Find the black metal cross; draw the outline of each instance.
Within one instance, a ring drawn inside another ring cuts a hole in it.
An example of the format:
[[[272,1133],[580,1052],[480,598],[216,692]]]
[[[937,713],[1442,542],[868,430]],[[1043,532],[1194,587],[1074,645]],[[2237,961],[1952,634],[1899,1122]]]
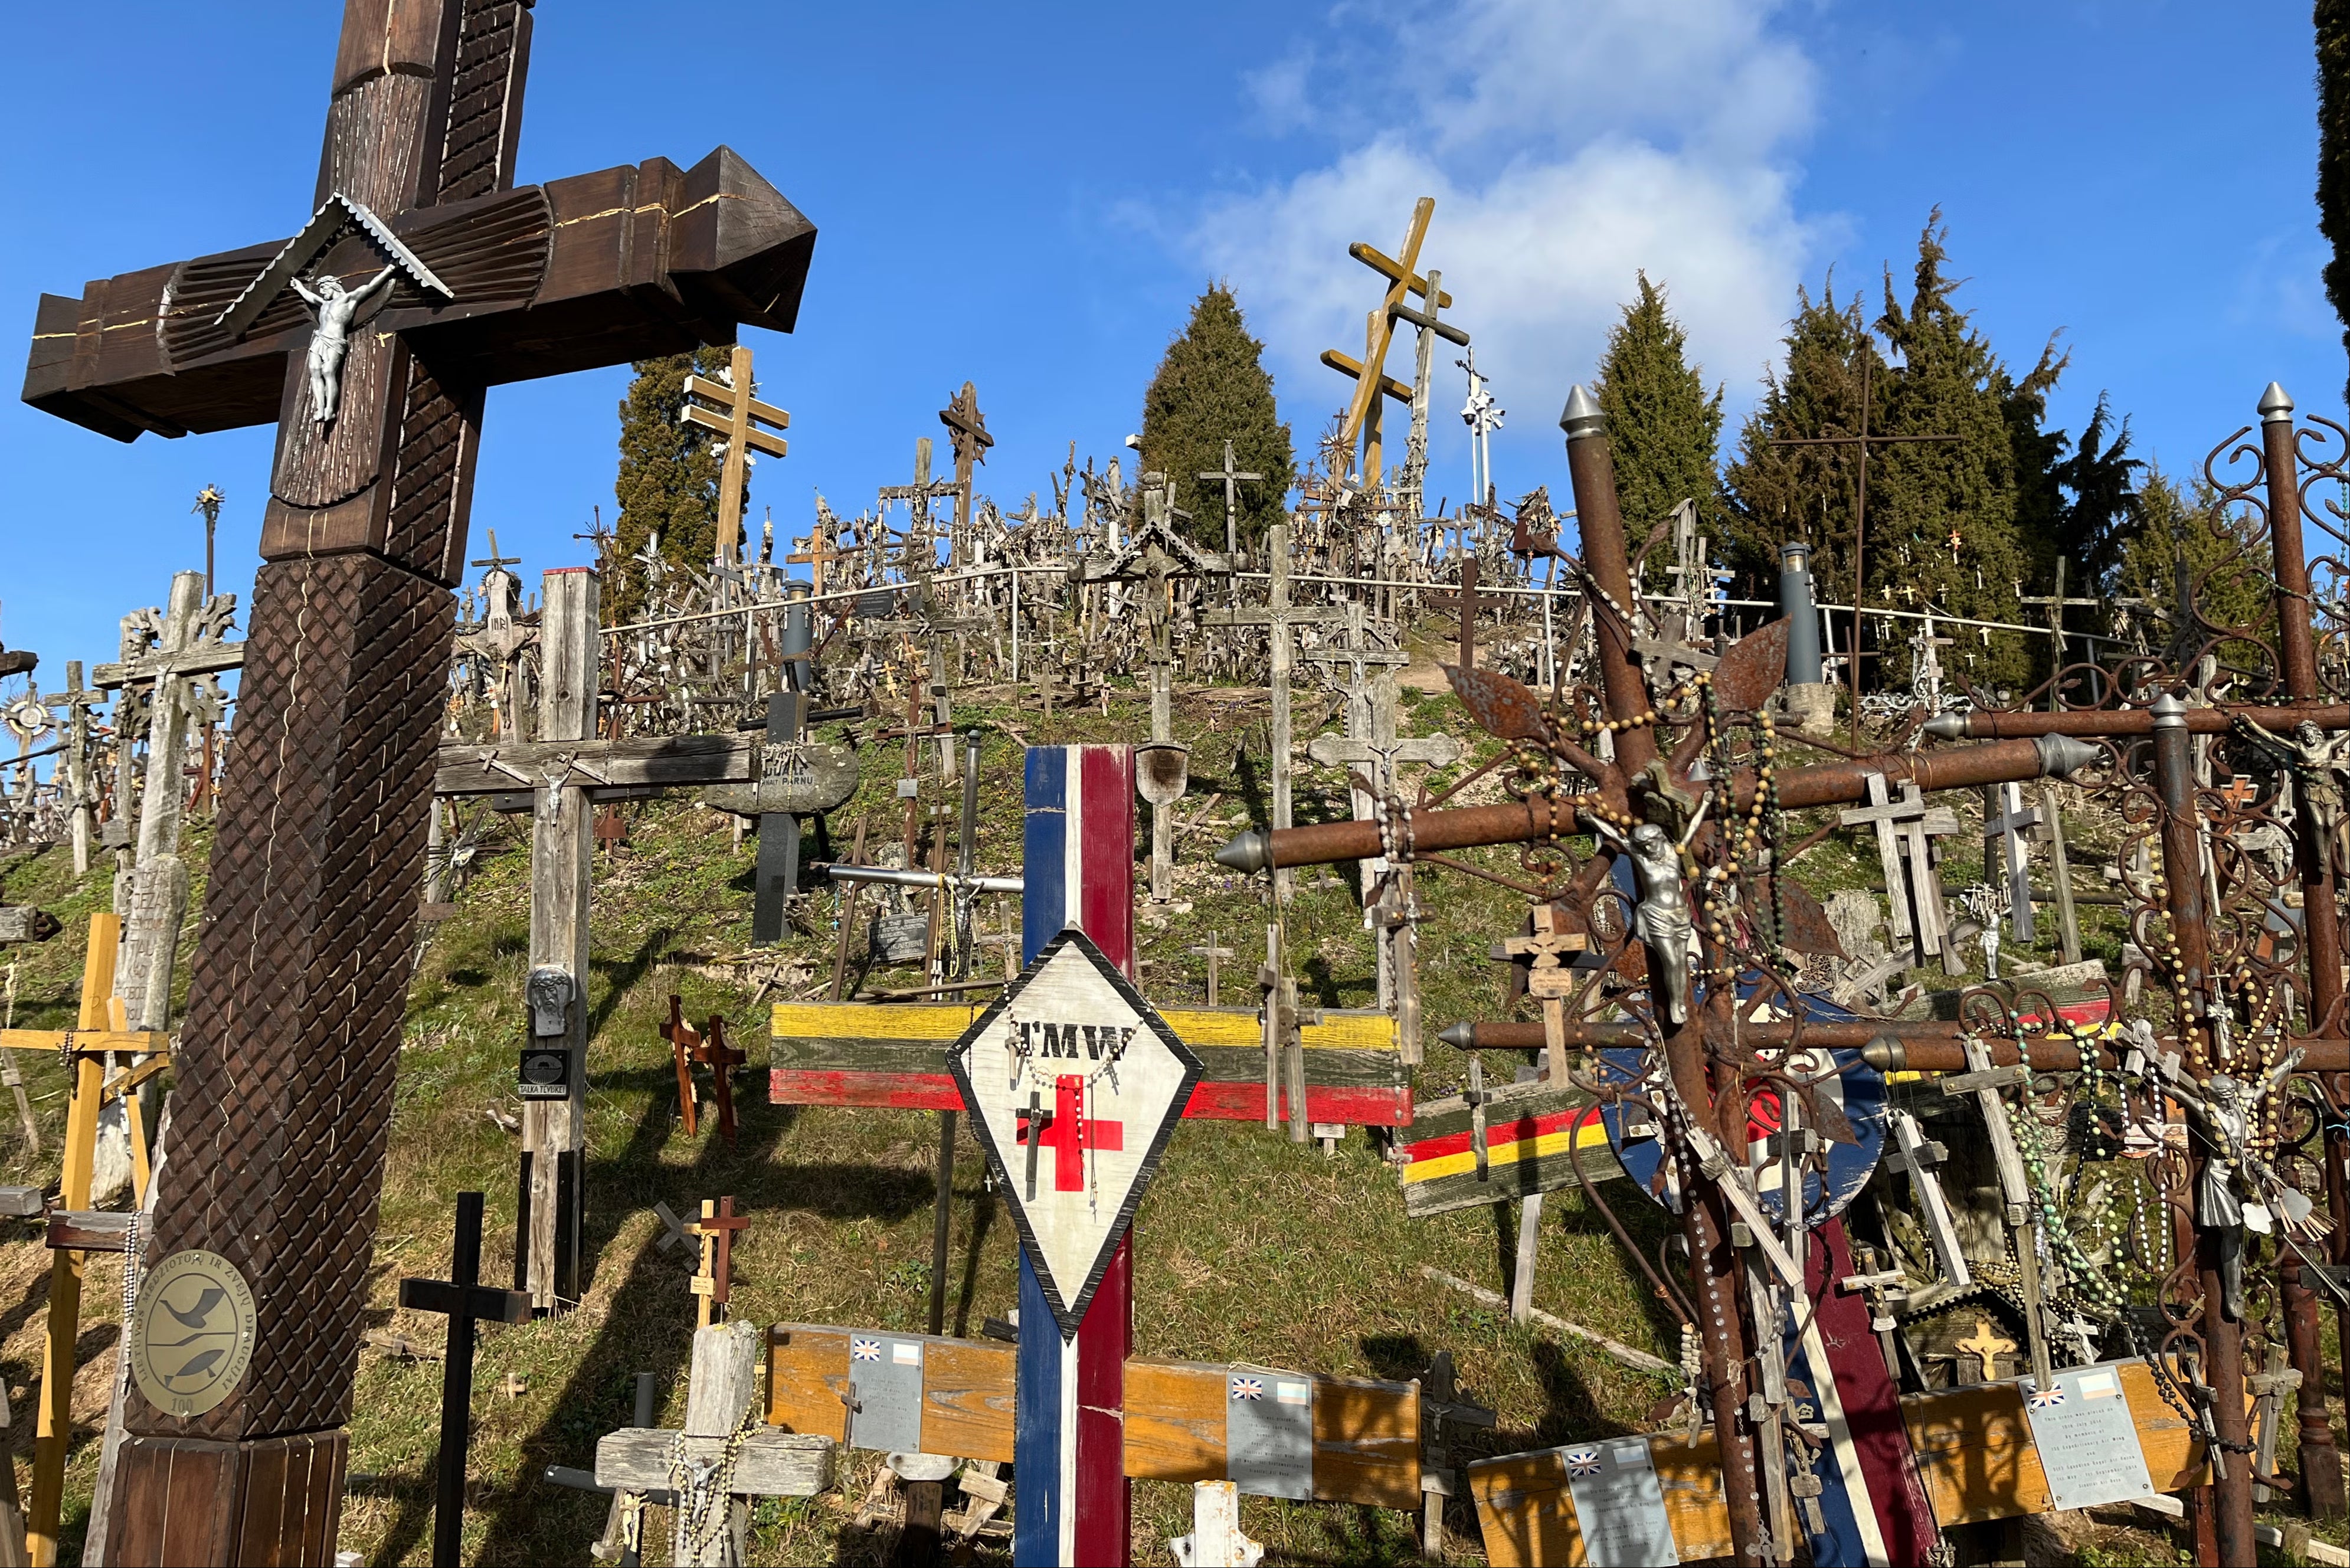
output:
[[[474,1349],[474,1324],[481,1320],[517,1324],[531,1320],[529,1293],[481,1285],[479,1278],[484,1194],[473,1191],[458,1193],[450,1281],[402,1278],[399,1297],[401,1308],[444,1314],[448,1323],[435,1507],[433,1561],[436,1568],[458,1568],[460,1558]]]

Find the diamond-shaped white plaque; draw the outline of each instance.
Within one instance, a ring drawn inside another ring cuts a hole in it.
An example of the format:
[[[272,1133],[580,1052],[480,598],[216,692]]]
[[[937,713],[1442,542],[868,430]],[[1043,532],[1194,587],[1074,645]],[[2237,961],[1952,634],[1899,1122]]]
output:
[[[1024,1250],[1066,1338],[1072,1338],[1204,1066],[1084,932],[1070,927],[1052,940],[961,1039],[948,1060],[1003,1193],[1008,1195]]]

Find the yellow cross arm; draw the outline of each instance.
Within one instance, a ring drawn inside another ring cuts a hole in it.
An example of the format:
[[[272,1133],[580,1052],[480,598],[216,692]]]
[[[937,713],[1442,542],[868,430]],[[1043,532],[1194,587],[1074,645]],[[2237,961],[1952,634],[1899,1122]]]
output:
[[[735,433],[732,422],[723,415],[689,403],[683,410],[683,422],[712,431],[731,440]],[[754,426],[744,431],[745,444],[752,450],[780,458],[786,455],[788,444],[783,440]]]
[[[1357,242],[1350,244],[1348,250],[1351,256],[1393,282],[1402,282],[1409,290],[1425,297],[1427,294],[1426,278],[1417,273],[1408,274],[1401,265],[1367,243]],[[1438,304],[1440,308],[1450,309],[1454,302],[1448,291],[1439,291]]]
[[[738,398],[733,388],[690,374],[685,384],[685,391],[691,396],[702,397],[730,409],[737,407]],[[790,415],[787,411],[753,397],[740,400],[746,403],[752,419],[782,428],[788,428]]]
[[[175,1037],[167,1032],[116,1030],[78,1030],[71,1032],[72,1044],[77,1053],[130,1052],[144,1054],[168,1052],[173,1048]],[[68,1032],[10,1029],[0,1031],[0,1049],[57,1051],[67,1041]]]
[[[1360,361],[1336,349],[1326,349],[1319,357],[1325,365],[1359,381],[1363,369]],[[1412,400],[1411,389],[1394,378],[1382,373],[1379,379],[1381,390],[1389,397],[1408,404]]]

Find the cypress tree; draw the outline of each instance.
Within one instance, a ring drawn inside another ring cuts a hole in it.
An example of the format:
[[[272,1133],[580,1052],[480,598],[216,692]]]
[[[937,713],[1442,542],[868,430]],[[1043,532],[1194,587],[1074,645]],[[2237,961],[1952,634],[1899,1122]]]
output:
[[[2108,396],[2101,392],[2091,418],[2073,451],[2054,470],[2054,477],[2068,493],[2055,537],[2055,548],[2070,561],[2068,593],[2094,594],[2108,591],[2120,564],[2124,542],[2137,522],[2136,474],[2147,464],[2129,455],[2130,430],[2126,417],[2114,431]]]
[[[1278,416],[1272,377],[1261,365],[1262,344],[1247,333],[1244,317],[1230,287],[1212,283],[1194,304],[1186,330],[1172,339],[1144,396],[1141,442],[1142,467],[1168,473],[1175,483],[1177,505],[1192,514],[1187,529],[1191,536],[1214,552],[1224,548],[1224,492],[1221,481],[1201,481],[1196,475],[1223,468],[1225,441],[1232,441],[1236,468],[1263,476],[1236,487],[1241,539],[1260,539],[1266,525],[1284,518],[1295,472],[1290,428]]]
[[[721,461],[712,434],[681,422],[685,378],[690,371],[714,379],[730,367],[729,349],[706,347],[696,351],[634,362],[631,387],[619,407],[619,459],[615,490],[620,511],[615,528],[614,555],[625,564],[658,532],[662,558],[673,564],[705,571],[714,556]],[[614,619],[625,618],[641,607],[644,589],[640,568],[629,565],[604,590]]]
[[[2065,366],[2052,338],[2031,370],[2018,379],[1951,298],[1960,282],[1944,275],[1946,229],[1937,209],[1921,234],[1908,306],[1896,298],[1889,267],[1878,329],[1902,363],[1888,389],[1880,427],[1888,435],[1953,435],[1957,440],[1898,443],[1872,455],[1866,568],[1872,604],[1927,600],[1959,616],[1989,620],[2013,620],[2020,584],[2039,579],[2044,567],[2023,532],[2030,525],[2052,538],[2058,495],[2048,473],[2064,438],[2051,440],[2039,430],[2045,397]],[[1950,674],[1989,691],[2003,685],[2022,691],[2034,667],[2034,652],[2021,632],[1979,633],[1962,638],[1944,665]],[[1908,656],[1902,639],[1884,633],[1879,649],[1886,681],[1906,679]]]
[[[1853,521],[1857,495],[1858,459],[1855,446],[1778,446],[1773,440],[1850,436],[1859,431],[1864,365],[1871,371],[1871,430],[1881,429],[1889,375],[1866,325],[1857,296],[1837,302],[1831,274],[1817,301],[1799,287],[1798,306],[1784,339],[1785,369],[1766,373],[1763,396],[1741,430],[1739,455],[1724,473],[1727,504],[1725,556],[1738,597],[1775,599],[1781,543],[1800,539],[1811,545],[1816,591],[1823,599],[1848,602],[1853,585]]]
[[[2156,624],[2170,628],[2148,639],[2158,652],[2171,645],[2184,658],[2196,657],[2213,638],[2221,638],[2215,649],[2223,661],[2264,669],[2272,659],[2251,642],[2224,639],[2226,630],[2242,630],[2273,646],[2274,605],[2268,590],[2265,526],[2241,513],[2221,510],[2210,483],[2199,477],[2184,488],[2150,463],[2135,493],[2132,525],[2116,541],[2113,592],[2123,600],[2141,600],[2155,612]],[[2196,624],[2181,627],[2179,607],[2191,593]],[[2146,607],[2133,607],[2133,613],[2147,619]]]
[[[2317,68],[2318,112],[2320,139],[2316,193],[2321,232],[2332,247],[2332,258],[2323,270],[2326,292],[2345,327],[2345,347],[2350,349],[2350,0],[2316,0],[2314,8]]]
[[[1636,549],[1683,499],[1695,500],[1701,529],[1718,541],[1724,510],[1716,463],[1722,417],[1721,389],[1708,396],[1701,375],[1686,361],[1686,331],[1668,311],[1665,292],[1642,273],[1637,275],[1637,298],[1623,307],[1622,319],[1613,327],[1596,377],[1596,396],[1607,419],[1620,505],[1630,544]],[[1652,574],[1667,557],[1659,552],[1649,558]]]

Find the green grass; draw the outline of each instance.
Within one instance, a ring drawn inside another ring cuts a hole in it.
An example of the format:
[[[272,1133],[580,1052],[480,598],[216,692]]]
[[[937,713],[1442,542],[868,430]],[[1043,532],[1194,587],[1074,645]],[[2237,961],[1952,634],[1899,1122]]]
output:
[[[651,1207],[730,1194],[755,1221],[735,1251],[738,1316],[919,1329],[927,1300],[937,1120],[929,1114],[768,1106],[764,1095],[764,1003],[723,962],[748,947],[752,844],[733,850],[726,819],[680,801],[632,809],[632,843],[597,868],[587,1183],[589,1282],[580,1310],[556,1320],[484,1331],[478,1363],[465,1558],[494,1564],[580,1560],[603,1526],[607,1502],[540,1481],[546,1465],[589,1465],[598,1435],[628,1422],[634,1374],[651,1370],[667,1391],[660,1421],[679,1420],[694,1314],[686,1258],[660,1251]],[[1359,1132],[1331,1155],[1246,1123],[1182,1127],[1137,1220],[1136,1345],[1145,1355],[1265,1363],[1336,1375],[1412,1377],[1441,1349],[1455,1356],[1463,1397],[1493,1407],[1500,1423],[1461,1451],[1499,1452],[1638,1428],[1672,1387],[1420,1279],[1423,1262],[1505,1291],[1516,1211],[1501,1208],[1407,1220],[1394,1176]],[[411,993],[373,1275],[371,1321],[437,1343],[441,1321],[394,1310],[400,1276],[444,1273],[454,1191],[488,1194],[485,1277],[510,1278],[516,1143],[484,1113],[511,1108],[528,923],[526,818],[495,836],[453,919],[437,929]],[[1175,897],[1191,909],[1139,926],[1145,994],[1169,1003],[1203,999],[1207,931],[1241,955],[1225,967],[1227,1002],[1249,1002],[1266,912],[1258,887],[1208,862],[1209,852],[1236,827],[1266,820],[1265,705],[1182,698],[1177,728],[1194,747],[1187,814],[1221,794],[1207,830],[1181,842]],[[368,1351],[360,1359],[342,1542],[375,1563],[427,1561],[441,1372]],[[1445,870],[1422,870],[1420,960],[1430,1047],[1418,1094],[1431,1099],[1462,1082],[1466,1064],[1432,1036],[1453,1019],[1496,1017],[1501,992],[1486,948],[1525,918],[1518,894]],[[1551,1199],[1534,1298],[1546,1310],[1676,1358],[1672,1324],[1578,1195]],[[1130,741],[1146,732],[1147,708],[1125,692],[1101,711],[960,707],[956,718],[988,726],[979,864],[1015,870],[1022,817],[1018,742]],[[8,892],[57,912],[66,932],[19,956],[18,1023],[54,1028],[71,1019],[88,913],[109,897],[102,874],[75,886],[67,854],[50,850],[9,870]],[[1348,878],[1305,868],[1285,923],[1306,999],[1325,1006],[1372,1006],[1372,955]],[[966,1129],[958,1156],[949,1328],[969,1331],[1015,1304],[1015,1239],[1007,1211],[983,1192],[983,1158]],[[681,1134],[668,1044],[657,1033],[674,992],[694,1019],[720,1012],[753,1063],[740,1076],[741,1145]],[[1406,1515],[1250,1499],[1243,1521],[1279,1561],[1396,1564],[1418,1560]],[[752,1556],[759,1563],[878,1562],[879,1542],[846,1529],[872,1458],[847,1455],[835,1496],[760,1508]],[[36,1240],[5,1243],[0,1364],[15,1404],[20,1486],[26,1485],[47,1259]],[[67,1530],[69,1561],[88,1507],[120,1286],[114,1263],[90,1266]],[[861,793],[831,821],[839,854],[864,821],[870,852],[899,839],[900,742],[870,746]],[[65,1083],[52,1058],[23,1064],[44,1125],[44,1154],[34,1158],[0,1106],[7,1180],[53,1183]],[[1138,1561],[1167,1563],[1166,1539],[1189,1530],[1189,1489],[1143,1484],[1136,1496]],[[784,994],[812,992],[830,976],[834,899],[775,954],[805,975]],[[1877,884],[1875,855],[1832,839],[1798,864],[1818,890]],[[1298,821],[1347,816],[1344,780],[1300,761]],[[1406,723],[1415,733],[1442,727],[1492,754],[1451,698],[1409,695]],[[1663,1216],[1618,1188],[1624,1220],[1653,1248]],[[983,972],[1000,973],[1006,907],[990,901]],[[1452,1511],[1455,1560],[1479,1561],[1472,1512]],[[2117,951],[2114,911],[2093,910],[2093,950]],[[926,758],[923,808],[954,805]],[[206,834],[197,824],[187,844],[200,898]],[[1462,857],[1520,875],[1513,849]],[[2085,823],[2076,864],[2112,847]],[[526,1382],[518,1397],[495,1391],[510,1371]]]

